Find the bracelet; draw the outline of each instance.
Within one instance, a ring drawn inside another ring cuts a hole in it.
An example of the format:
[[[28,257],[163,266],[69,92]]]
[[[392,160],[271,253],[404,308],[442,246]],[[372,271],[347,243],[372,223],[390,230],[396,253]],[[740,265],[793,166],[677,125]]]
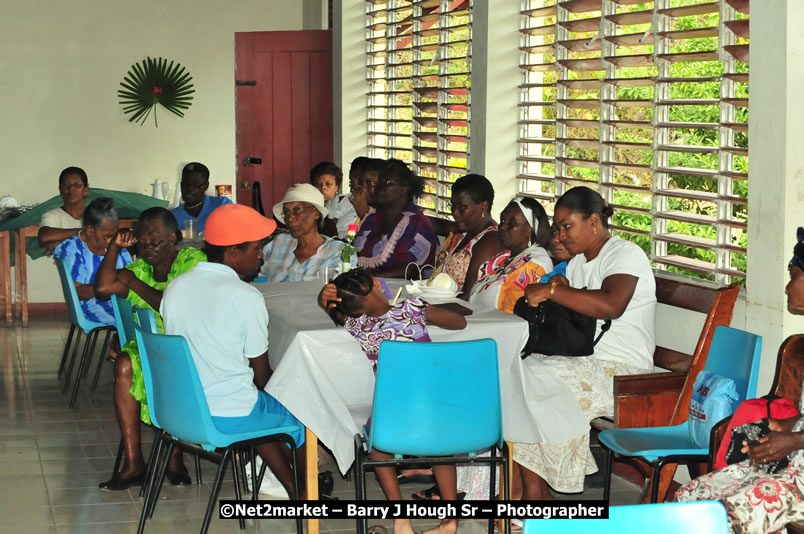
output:
[[[558,282],[552,282],[550,287],[549,296],[549,297],[553,297],[555,293]]]

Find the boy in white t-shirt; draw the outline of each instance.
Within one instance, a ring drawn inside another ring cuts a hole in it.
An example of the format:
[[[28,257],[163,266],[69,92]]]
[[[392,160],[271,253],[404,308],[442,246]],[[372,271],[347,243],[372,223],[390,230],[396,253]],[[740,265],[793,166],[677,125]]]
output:
[[[175,278],[168,286],[163,295],[160,311],[164,319],[166,334],[184,336],[188,342],[214,423],[222,433],[246,432],[301,424],[283,405],[263,390],[271,374],[268,357],[268,315],[262,294],[258,290],[240,279],[257,273],[263,258],[262,243],[276,229],[276,223],[244,205],[228,204],[217,209],[207,218],[204,249],[208,262],[199,262],[194,269]],[[254,446],[290,495],[294,494],[289,449],[279,441]],[[290,433],[297,446],[297,465],[302,470],[304,453],[304,430]],[[304,487],[299,487],[299,494],[305,499]],[[304,476],[300,473],[299,480],[303,484]]]

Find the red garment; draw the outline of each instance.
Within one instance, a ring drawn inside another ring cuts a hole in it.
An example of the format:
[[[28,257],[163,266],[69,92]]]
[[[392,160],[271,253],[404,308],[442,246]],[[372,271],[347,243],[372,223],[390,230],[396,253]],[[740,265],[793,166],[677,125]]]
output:
[[[738,407],[730,421],[725,435],[719,446],[713,468],[717,470],[727,466],[725,458],[732,435],[732,429],[737,426],[758,421],[763,418],[784,419],[799,415],[799,411],[791,401],[781,398],[774,398],[770,401],[764,397],[744,401]]]

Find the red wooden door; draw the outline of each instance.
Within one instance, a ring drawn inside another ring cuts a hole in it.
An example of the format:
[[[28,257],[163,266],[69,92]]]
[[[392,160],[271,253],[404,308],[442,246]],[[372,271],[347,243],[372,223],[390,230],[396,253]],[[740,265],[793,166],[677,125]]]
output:
[[[280,201],[291,184],[309,182],[309,170],[317,162],[333,159],[333,139],[331,31],[326,30],[304,31],[252,32],[235,34],[236,71],[236,119],[237,169],[236,202],[252,206],[254,183],[258,181],[265,213],[270,216],[272,204]]]

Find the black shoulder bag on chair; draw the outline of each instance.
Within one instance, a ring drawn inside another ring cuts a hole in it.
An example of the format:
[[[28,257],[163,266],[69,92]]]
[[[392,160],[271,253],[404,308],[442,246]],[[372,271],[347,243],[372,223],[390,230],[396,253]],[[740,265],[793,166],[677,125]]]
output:
[[[520,297],[514,306],[514,313],[529,322],[529,338],[522,352],[522,359],[533,353],[548,355],[577,356],[588,356],[593,354],[594,347],[603,335],[611,327],[611,320],[606,320],[601,327],[601,333],[595,338],[597,320],[582,314],[549,300],[544,301],[536,307],[532,307],[527,304],[525,297]]]

